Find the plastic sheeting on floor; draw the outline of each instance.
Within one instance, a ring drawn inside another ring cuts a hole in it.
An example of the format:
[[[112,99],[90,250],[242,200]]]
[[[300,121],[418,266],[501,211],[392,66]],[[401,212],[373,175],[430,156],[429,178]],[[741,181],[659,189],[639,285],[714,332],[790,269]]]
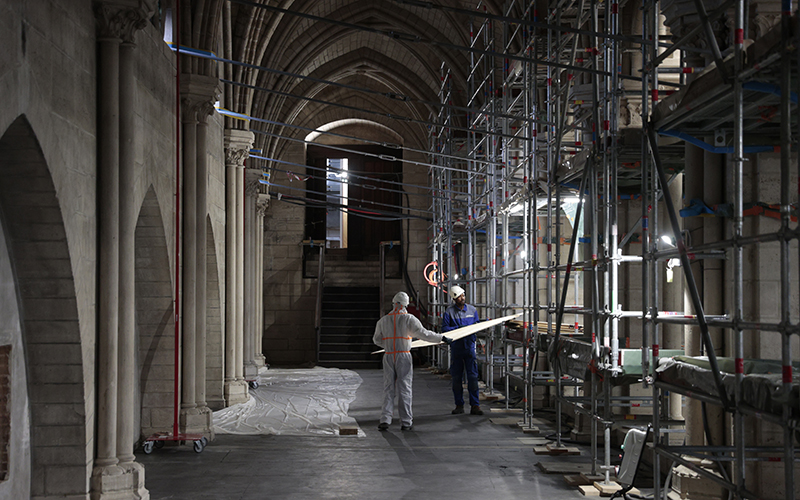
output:
[[[349,406],[356,397],[356,392],[363,380],[356,372],[335,368],[316,367],[309,369],[263,369],[259,372],[257,389],[249,391],[251,397],[247,402],[231,406],[213,413],[214,430],[216,434],[314,436],[339,436],[339,426],[358,427],[356,420],[347,416]],[[358,437],[365,437],[364,431],[358,428]]]

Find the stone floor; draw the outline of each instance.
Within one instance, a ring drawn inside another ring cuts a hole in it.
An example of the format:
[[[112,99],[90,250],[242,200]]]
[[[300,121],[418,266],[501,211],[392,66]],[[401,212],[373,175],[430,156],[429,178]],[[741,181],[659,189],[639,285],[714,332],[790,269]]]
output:
[[[366,437],[219,436],[199,455],[190,446],[166,447],[149,455],[138,452],[137,459],[146,467],[146,484],[152,499],[448,499],[511,498],[558,499],[583,497],[576,488],[566,485],[562,474],[545,474],[536,466],[537,462],[558,460],[589,464],[588,449],[581,447],[581,456],[556,458],[534,454],[531,438],[509,423],[510,414],[488,411],[491,405],[484,404],[485,416],[450,415],[453,404],[448,382],[423,369],[416,369],[414,383],[414,430],[401,432],[397,417],[388,431],[382,432],[377,429],[382,392],[381,370],[363,370],[358,372],[364,380],[348,413],[366,433]],[[493,403],[498,409],[505,405]]]

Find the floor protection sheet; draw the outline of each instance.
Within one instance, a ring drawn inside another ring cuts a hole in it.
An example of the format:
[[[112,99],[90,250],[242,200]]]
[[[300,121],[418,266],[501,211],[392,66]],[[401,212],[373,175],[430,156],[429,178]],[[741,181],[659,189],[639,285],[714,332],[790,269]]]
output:
[[[257,378],[258,388],[249,390],[250,398],[247,402],[234,405],[213,413],[214,432],[218,434],[310,436],[340,436],[340,427],[357,428],[359,437],[366,436],[353,418],[347,416],[350,404],[355,400],[356,392],[363,379],[354,371],[335,368],[314,367],[306,369],[261,369]]]

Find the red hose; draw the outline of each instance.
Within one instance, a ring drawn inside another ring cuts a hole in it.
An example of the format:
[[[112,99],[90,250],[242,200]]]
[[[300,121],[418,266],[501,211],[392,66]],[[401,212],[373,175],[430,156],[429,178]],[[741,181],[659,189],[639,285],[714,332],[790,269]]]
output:
[[[177,436],[179,431],[179,350],[180,340],[179,319],[180,303],[179,299],[180,285],[180,191],[180,176],[181,168],[180,157],[181,114],[180,99],[180,0],[175,2],[175,15],[173,19],[173,42],[176,48],[176,151],[176,181],[175,236],[175,291],[174,314],[175,335],[174,352],[174,381],[173,436]]]

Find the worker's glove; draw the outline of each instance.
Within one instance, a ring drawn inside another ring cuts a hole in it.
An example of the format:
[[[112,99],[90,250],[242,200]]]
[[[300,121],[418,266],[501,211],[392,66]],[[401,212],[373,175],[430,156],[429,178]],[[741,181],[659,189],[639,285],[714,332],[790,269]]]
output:
[[[442,339],[443,342],[448,345],[452,344],[453,340],[445,336],[443,336]]]

